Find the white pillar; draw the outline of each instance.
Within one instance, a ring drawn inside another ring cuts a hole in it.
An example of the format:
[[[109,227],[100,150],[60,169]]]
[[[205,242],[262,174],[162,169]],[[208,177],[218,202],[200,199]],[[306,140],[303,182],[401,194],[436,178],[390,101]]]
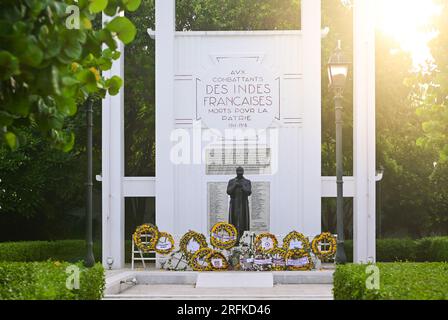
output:
[[[175,25],[175,0],[156,0],[156,58],[156,148],[156,222],[160,230],[175,234],[174,225],[175,214],[174,209],[175,198],[174,191],[174,166],[170,159],[170,154],[171,144],[170,137],[174,123],[174,47]]]
[[[303,147],[305,159],[312,159],[313,163],[307,163],[303,175],[305,189],[304,192],[304,212],[305,212],[303,224],[304,228],[303,233],[310,235],[317,234],[321,232],[321,157],[321,144],[314,141],[321,141],[321,42],[321,0],[302,0],[302,27],[304,50],[303,55],[305,63],[303,64],[304,82],[304,102],[306,105],[304,116],[304,128]]]
[[[124,97],[123,87],[116,96],[106,96],[102,103],[102,259],[104,267],[108,267],[107,260],[113,261],[112,268],[119,269],[124,267],[124,203],[122,184],[124,173]],[[119,41],[118,49],[122,54],[118,60],[114,61],[111,70],[107,71],[103,73],[106,79],[116,75],[124,79],[124,45]],[[103,24],[112,18],[103,15]]]
[[[354,0],[354,7],[354,156],[354,166],[355,188],[353,229],[354,235],[354,263],[365,263],[376,260],[375,199],[376,152],[375,121],[375,9],[374,0]]]

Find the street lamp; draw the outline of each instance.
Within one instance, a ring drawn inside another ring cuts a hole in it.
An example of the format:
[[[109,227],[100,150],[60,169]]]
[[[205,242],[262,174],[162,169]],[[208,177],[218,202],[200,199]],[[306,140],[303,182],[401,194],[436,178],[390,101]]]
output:
[[[86,114],[87,136],[87,170],[86,193],[86,238],[87,248],[86,257],[84,262],[85,266],[90,267],[94,267],[95,261],[93,251],[92,223],[93,209],[93,110],[94,98],[90,97],[86,104]]]
[[[336,134],[336,156],[337,190],[337,226],[338,242],[336,256],[336,263],[341,264],[346,263],[346,257],[344,243],[344,206],[343,183],[343,151],[342,146],[343,130],[343,108],[342,104],[343,100],[343,94],[345,87],[351,62],[345,55],[341,47],[341,42],[339,39],[337,47],[331,56],[328,63],[328,72],[330,87],[333,91],[335,104]]]

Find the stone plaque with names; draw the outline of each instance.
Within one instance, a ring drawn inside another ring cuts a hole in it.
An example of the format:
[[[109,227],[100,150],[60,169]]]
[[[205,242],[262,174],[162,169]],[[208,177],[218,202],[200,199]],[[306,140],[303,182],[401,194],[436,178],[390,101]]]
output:
[[[229,147],[215,147],[206,150],[206,175],[235,175],[235,168],[240,166],[244,167],[246,175],[256,175],[271,174],[271,149],[264,147],[255,147],[253,146],[249,147],[237,147],[233,148]]]
[[[251,219],[251,231],[258,232],[268,232],[270,227],[270,182],[252,182],[252,195],[249,199],[249,203]],[[208,229],[210,230],[212,226],[218,222],[228,222],[229,197],[226,192],[227,186],[227,182],[209,182],[207,186],[208,218]]]

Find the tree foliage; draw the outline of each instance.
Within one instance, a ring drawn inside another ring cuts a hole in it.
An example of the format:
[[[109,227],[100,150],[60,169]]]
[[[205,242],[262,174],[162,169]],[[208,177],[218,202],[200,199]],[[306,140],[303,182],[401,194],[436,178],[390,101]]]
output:
[[[417,108],[417,114],[421,117],[423,133],[417,142],[419,146],[436,150],[438,154],[438,161],[444,163],[448,163],[448,57],[446,53],[448,46],[448,22],[446,18],[448,11],[448,0],[433,0],[441,5],[443,9],[440,15],[432,20],[434,29],[438,31],[439,35],[432,40],[430,44],[430,48],[435,60],[431,68],[418,73],[409,79],[409,86],[413,88],[412,98]]]
[[[446,38],[448,27],[443,20],[439,21],[441,35],[431,44],[440,71],[425,75],[416,75],[410,78],[411,58],[403,52],[390,53],[398,45],[381,33],[377,33],[377,168],[384,167],[384,179],[381,183],[382,197],[377,204],[381,220],[383,235],[408,236],[417,237],[433,233],[446,234],[448,227],[448,180],[448,164],[439,163],[434,169],[434,161],[438,160],[443,140],[425,140],[426,148],[420,148],[415,143],[420,137],[429,138],[428,132],[421,125],[421,121],[439,121],[442,126],[447,124],[440,115],[431,115],[432,100],[422,100],[413,84],[441,83],[440,87],[434,86],[428,91],[439,97],[447,97],[447,58],[443,51],[448,47]],[[0,154],[4,165],[0,167],[0,191],[7,190],[0,198],[4,213],[17,213],[21,216],[34,216],[58,215],[63,220],[69,208],[83,205],[83,180],[80,168],[85,164],[85,149],[82,143],[77,143],[72,151],[66,155],[54,153],[38,135],[35,127],[24,129],[17,124],[17,128],[24,132],[30,142],[28,146],[22,146],[16,155],[10,154],[6,148]],[[154,41],[149,38],[146,28],[154,29],[154,0],[145,0],[136,12],[127,12],[126,16],[137,28],[134,41],[125,47],[125,150],[126,176],[154,176],[155,110],[155,88]],[[233,30],[300,29],[300,1],[292,0],[222,0],[176,0],[177,30]],[[325,65],[339,38],[346,53],[352,52],[352,11],[339,0],[323,0],[323,27],[329,27],[329,34],[322,41],[322,175],[335,175],[335,144],[334,105],[331,92],[327,89],[328,82]],[[344,111],[344,157],[345,175],[352,175],[352,138],[353,126],[352,88],[349,84],[345,92]],[[82,113],[64,120],[64,128],[74,132],[77,138],[84,139],[84,117]],[[323,204],[323,229],[334,231],[336,222],[334,201],[330,200]],[[136,216],[147,210],[148,204],[143,200],[128,199],[127,205]],[[95,132],[96,150],[95,172],[100,172],[100,159],[101,130],[97,127]],[[346,200],[346,235],[351,237],[352,201]],[[415,101],[421,102],[421,113],[416,114]],[[100,111],[98,107],[95,111],[96,123],[100,122]],[[410,94],[414,94],[418,100],[409,100]],[[14,185],[18,181],[29,188]],[[23,199],[32,204],[20,203],[18,199]],[[126,221],[131,220],[127,211]]]
[[[124,11],[135,11],[142,0],[4,0],[0,4],[0,128],[5,142],[14,150],[24,141],[25,135],[19,135],[21,127],[35,126],[46,136],[50,137],[57,147],[67,151],[74,146],[74,134],[64,126],[67,118],[77,113],[77,105],[91,95],[105,96],[106,92],[112,95],[117,94],[123,80],[116,76],[106,79],[100,72],[111,69],[112,61],[119,58],[120,53],[117,49],[117,38],[125,43],[131,42],[135,35],[135,27],[126,17],[116,16],[103,27],[95,28],[95,19],[98,13],[104,13],[111,16]]]

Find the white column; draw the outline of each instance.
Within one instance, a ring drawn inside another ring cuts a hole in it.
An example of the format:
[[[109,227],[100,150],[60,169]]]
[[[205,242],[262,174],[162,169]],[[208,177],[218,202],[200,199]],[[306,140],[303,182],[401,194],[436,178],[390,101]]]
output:
[[[305,63],[303,63],[304,83],[304,100],[305,106],[303,130],[304,134],[303,141],[304,159],[312,159],[312,161],[304,161],[303,179],[304,191],[304,219],[303,224],[304,228],[303,233],[310,235],[321,233],[321,144],[314,141],[321,141],[321,30],[321,0],[302,0],[302,26],[304,49],[303,55]]]
[[[107,260],[113,260],[112,269],[119,269],[124,267],[124,203],[122,184],[124,173],[124,97],[123,88],[122,88],[117,96],[106,96],[102,103],[102,258],[104,267],[108,267]],[[120,58],[114,62],[111,70],[104,72],[104,76],[108,78],[116,75],[124,79],[124,45],[119,41],[118,50],[122,53]],[[103,15],[103,24],[112,18]]]
[[[353,229],[354,235],[354,263],[365,263],[376,260],[375,200],[376,150],[375,123],[375,9],[374,0],[354,0],[354,7],[354,156],[354,166],[355,188]]]
[[[174,209],[175,198],[174,191],[174,167],[170,159],[170,153],[171,145],[170,136],[173,128],[174,120],[174,47],[175,25],[175,0],[156,0],[156,58],[156,148],[156,222],[160,230],[173,233],[175,232],[174,225],[175,214]]]

